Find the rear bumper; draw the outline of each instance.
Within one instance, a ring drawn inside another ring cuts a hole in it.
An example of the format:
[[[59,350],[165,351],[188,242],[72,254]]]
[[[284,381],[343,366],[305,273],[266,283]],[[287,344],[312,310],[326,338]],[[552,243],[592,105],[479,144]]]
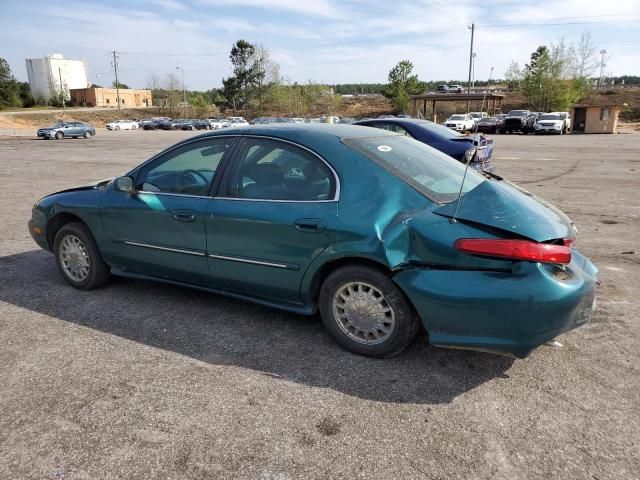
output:
[[[523,262],[515,264],[513,272],[507,273],[480,271],[413,269],[403,271],[395,276],[394,280],[410,299],[428,331],[431,343],[438,346],[481,350],[524,358],[534,349],[561,334],[589,322],[595,306],[597,268],[587,259],[574,249],[572,263],[561,270],[557,266]]]

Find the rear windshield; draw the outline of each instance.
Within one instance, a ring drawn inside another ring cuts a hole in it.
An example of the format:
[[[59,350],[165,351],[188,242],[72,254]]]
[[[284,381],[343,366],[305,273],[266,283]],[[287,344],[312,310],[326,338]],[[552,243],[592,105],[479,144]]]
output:
[[[386,135],[378,137],[343,139],[344,143],[361,152],[406,182],[430,199],[438,203],[447,203],[456,200],[465,171],[465,165],[433,148],[403,135]],[[466,177],[462,191],[463,195],[472,190],[486,179],[472,169],[467,169]]]

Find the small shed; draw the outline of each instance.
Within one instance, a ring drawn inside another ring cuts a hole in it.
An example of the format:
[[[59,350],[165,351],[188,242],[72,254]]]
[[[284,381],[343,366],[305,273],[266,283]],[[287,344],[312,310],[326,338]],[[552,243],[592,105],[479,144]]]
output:
[[[491,116],[501,112],[502,104],[505,95],[489,92],[485,93],[472,93],[468,94],[460,93],[450,93],[418,95],[411,96],[413,106],[412,112],[415,117],[420,110],[423,118],[427,118],[427,104],[431,102],[432,120],[436,123],[436,106],[437,102],[467,102],[467,112],[472,101],[477,105],[478,110],[483,103],[484,105],[484,110]]]
[[[596,104],[583,103],[571,106],[572,128],[572,133],[616,133],[619,114],[624,106],[620,104]]]

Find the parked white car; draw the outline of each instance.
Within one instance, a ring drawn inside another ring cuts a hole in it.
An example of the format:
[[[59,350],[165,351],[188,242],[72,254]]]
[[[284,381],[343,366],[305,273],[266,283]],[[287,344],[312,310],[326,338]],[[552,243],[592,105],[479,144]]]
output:
[[[211,127],[211,129],[219,129],[228,127],[230,125],[229,122],[225,119],[223,119],[209,118],[208,121]]]
[[[535,123],[535,134],[553,133],[561,135],[568,132],[571,127],[571,120],[568,112],[552,112],[550,113],[542,114]]]
[[[116,120],[105,125],[108,130],[134,130],[140,127],[139,126],[138,122],[131,120]]]
[[[477,124],[480,120],[484,118],[488,118],[488,116],[486,112],[469,112],[469,115],[473,118],[474,124]]]
[[[248,126],[250,124],[243,118],[245,117],[227,117],[226,121],[228,121],[230,127]]]
[[[449,128],[458,131],[462,132],[469,131],[473,129],[475,124],[473,118],[470,114],[453,114],[445,121],[444,125]]]

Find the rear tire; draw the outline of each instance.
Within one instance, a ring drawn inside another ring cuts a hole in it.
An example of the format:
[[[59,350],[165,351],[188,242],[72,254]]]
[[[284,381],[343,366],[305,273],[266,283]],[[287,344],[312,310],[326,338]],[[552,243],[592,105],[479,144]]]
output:
[[[75,288],[83,290],[91,290],[99,287],[107,283],[110,277],[110,270],[102,258],[92,234],[84,224],[79,222],[74,222],[62,226],[55,235],[54,246],[54,253],[58,269],[65,281]]]
[[[419,320],[412,306],[404,294],[387,275],[376,269],[364,266],[354,265],[340,268],[331,273],[324,281],[319,296],[319,309],[324,325],[337,342],[344,348],[354,353],[375,358],[388,358],[396,355],[405,349],[413,340],[419,328]]]

